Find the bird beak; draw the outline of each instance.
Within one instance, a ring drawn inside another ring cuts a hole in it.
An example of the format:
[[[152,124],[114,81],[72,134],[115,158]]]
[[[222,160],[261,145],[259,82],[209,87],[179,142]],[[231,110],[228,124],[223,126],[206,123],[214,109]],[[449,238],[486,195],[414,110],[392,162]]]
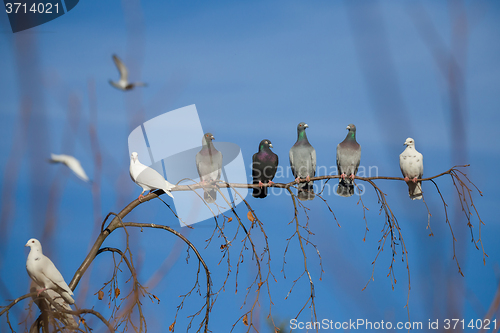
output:
[[[306,123],[304,126],[304,128],[308,128],[309,127]]]
[[[268,147],[273,148],[273,145],[271,144],[268,145],[270,146]]]
[[[349,126],[347,126],[346,129],[349,130],[352,128]]]
[[[25,247],[28,247],[29,246],[27,242],[25,245]]]
[[[213,141],[215,139],[213,135],[212,134],[211,138]]]

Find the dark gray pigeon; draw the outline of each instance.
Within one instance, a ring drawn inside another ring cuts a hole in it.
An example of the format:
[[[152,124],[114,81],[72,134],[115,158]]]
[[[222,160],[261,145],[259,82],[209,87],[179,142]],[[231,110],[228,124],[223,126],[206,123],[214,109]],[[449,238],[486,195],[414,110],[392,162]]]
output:
[[[207,133],[203,136],[202,143],[202,149],[196,154],[196,164],[199,176],[202,183],[209,183],[220,180],[223,156],[221,152],[216,149],[213,144],[214,137],[211,133]],[[207,203],[211,203],[215,202],[217,190],[215,189],[204,189],[204,198]]]
[[[346,129],[349,131],[345,139],[337,147],[337,162],[338,172],[341,177],[339,180],[339,184],[337,192],[340,196],[349,197],[354,194],[354,190],[353,179],[354,179],[360,163],[361,149],[360,145],[356,141],[356,128],[354,124],[349,124]]]
[[[278,157],[275,153],[271,151],[272,145],[270,140],[265,139],[260,142],[259,147],[259,151],[253,155],[252,168],[253,184],[258,184],[261,186],[266,183],[273,184],[272,180],[276,174],[278,163]],[[253,197],[260,198],[265,198],[267,195],[267,187],[262,187],[258,188],[253,188]]]
[[[290,150],[289,156],[292,172],[297,182],[301,179],[306,179],[308,182],[298,184],[298,192],[297,197],[301,200],[311,200],[314,198],[313,183],[308,180],[315,175],[316,167],[316,154],[315,150],[308,141],[305,130],[308,126],[306,123],[302,122],[297,125],[297,140]]]

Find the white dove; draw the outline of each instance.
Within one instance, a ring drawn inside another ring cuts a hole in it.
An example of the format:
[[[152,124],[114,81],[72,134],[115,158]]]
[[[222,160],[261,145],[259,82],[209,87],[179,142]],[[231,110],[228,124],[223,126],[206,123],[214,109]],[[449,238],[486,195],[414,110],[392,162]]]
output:
[[[405,180],[407,183],[409,190],[409,195],[412,200],[418,199],[418,200],[422,199],[421,182],[417,182],[417,179],[421,179],[423,176],[423,155],[415,149],[415,141],[411,138],[407,138],[404,144],[408,147],[400,154],[400,167]]]
[[[131,177],[134,182],[140,186],[143,190],[138,199],[141,201],[144,192],[147,190],[151,191],[157,189],[161,189],[167,194],[171,197],[174,198],[170,191],[170,190],[176,186],[167,181],[155,170],[141,163],[138,159],[138,155],[135,151],[131,154],[130,167],[129,171]]]
[[[32,238],[27,242],[25,246],[30,248],[30,252],[27,258],[26,267],[28,274],[35,283],[43,289],[37,290],[37,295],[46,290],[51,289],[55,291],[69,304],[74,304],[74,299],[70,296],[74,294],[65,281],[63,277],[51,260],[42,253],[42,247],[40,243],[37,239]]]
[[[133,89],[136,86],[146,86],[146,84],[141,82],[137,82],[133,83],[128,82],[128,71],[124,63],[116,55],[112,55],[113,59],[118,69],[120,74],[120,78],[118,82],[115,82],[111,80],[109,80],[110,84],[116,88],[124,91]]]
[[[59,154],[61,155],[51,154],[51,159],[50,157],[49,162],[54,163],[61,163],[65,165],[77,176],[81,179],[86,182],[89,182],[89,179],[81,165],[80,161],[74,157],[69,155]]]

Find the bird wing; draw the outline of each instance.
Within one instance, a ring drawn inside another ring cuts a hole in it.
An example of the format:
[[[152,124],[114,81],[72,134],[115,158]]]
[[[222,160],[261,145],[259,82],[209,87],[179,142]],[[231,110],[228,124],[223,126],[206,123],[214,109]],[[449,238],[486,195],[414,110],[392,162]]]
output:
[[[79,160],[71,156],[68,156],[65,163],[68,167],[69,169],[73,171],[74,174],[84,181],[88,182],[90,180],[89,179],[84,170]]]
[[[136,183],[140,185],[143,189],[146,187],[151,190],[152,189],[165,189],[166,181],[162,175],[161,175],[155,170],[147,166],[143,171],[139,172],[136,176]]]
[[[120,81],[123,81],[128,82],[128,71],[126,67],[119,57],[115,55],[113,55],[113,58],[114,62],[118,69],[120,74]]]
[[[44,256],[43,255],[42,262],[42,274],[48,279],[55,285],[69,293],[70,295],[74,295],[72,291],[64,280],[63,276],[61,274],[50,259],[48,257]]]

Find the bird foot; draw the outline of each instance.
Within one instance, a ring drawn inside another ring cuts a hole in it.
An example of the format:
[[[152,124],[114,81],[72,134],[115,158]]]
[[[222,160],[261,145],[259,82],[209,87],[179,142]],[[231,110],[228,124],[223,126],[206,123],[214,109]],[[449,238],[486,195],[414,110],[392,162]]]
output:
[[[263,186],[262,180],[261,182],[259,179],[259,187],[262,188]]]
[[[340,176],[341,179],[345,179],[346,175],[345,173],[342,173]]]
[[[352,180],[356,179],[355,178],[355,175],[353,174],[352,174],[348,177]]]
[[[269,181],[268,183],[269,185],[273,185],[276,184],[272,181]]]
[[[409,178],[408,177],[404,177],[405,182],[409,182]]]
[[[37,290],[37,297],[41,295],[40,294],[46,290],[48,289],[46,288],[41,289]]]
[[[310,176],[307,176],[306,179],[307,182],[310,182]]]
[[[295,180],[296,183],[299,183],[300,182],[300,178],[298,176]]]
[[[144,198],[143,194],[141,193],[138,198],[139,201],[142,202],[142,198]]]
[[[413,183],[417,183],[417,179],[419,178],[415,177],[412,179]]]

